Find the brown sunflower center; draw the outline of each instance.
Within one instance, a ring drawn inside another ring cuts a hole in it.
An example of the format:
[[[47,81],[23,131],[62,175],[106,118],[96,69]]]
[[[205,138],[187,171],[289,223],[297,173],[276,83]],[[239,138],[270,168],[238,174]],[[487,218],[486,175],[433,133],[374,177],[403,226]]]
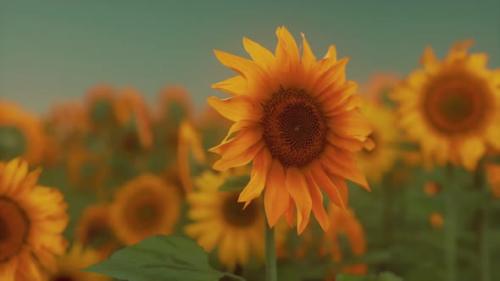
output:
[[[263,135],[265,142],[273,157],[277,159],[285,166],[303,167],[318,157],[325,147],[327,128],[325,118],[313,98],[303,90],[297,89],[282,89],[273,94],[272,98],[268,102],[263,105],[264,111],[264,115],[262,121],[264,131]]]
[[[239,227],[244,227],[253,225],[257,221],[259,214],[258,205],[252,201],[248,206],[243,210],[244,204],[238,202],[238,193],[230,193],[224,200],[222,207],[223,216],[226,222],[231,225]]]
[[[61,273],[56,275],[52,278],[51,277],[51,281],[77,281],[77,278],[74,277],[70,274],[65,273]]]
[[[424,115],[428,122],[438,131],[446,135],[454,135],[468,133],[483,127],[493,103],[487,84],[483,81],[466,73],[450,73],[450,74],[439,76],[430,81],[426,88],[424,100]]]
[[[155,228],[158,224],[161,219],[162,215],[162,210],[160,198],[156,198],[154,193],[149,192],[144,192],[137,194],[134,200],[131,204],[127,211],[127,215],[130,225],[136,229],[141,230]]]
[[[25,212],[17,203],[6,197],[0,195],[0,263],[8,261],[12,257],[19,253],[26,242],[30,226],[29,220]]]

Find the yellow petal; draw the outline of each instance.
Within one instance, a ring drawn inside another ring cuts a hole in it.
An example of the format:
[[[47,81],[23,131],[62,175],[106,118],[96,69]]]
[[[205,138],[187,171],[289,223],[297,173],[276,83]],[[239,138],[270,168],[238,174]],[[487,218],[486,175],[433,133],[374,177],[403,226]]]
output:
[[[207,99],[208,104],[214,108],[217,111],[224,117],[232,121],[249,120],[260,120],[262,114],[262,110],[260,105],[254,103],[249,99],[245,97],[241,96],[234,97],[225,99],[220,99],[216,97],[212,96]]]
[[[273,54],[267,49],[258,43],[244,36],[243,40],[243,44],[244,48],[246,51],[251,57],[261,68],[265,69],[269,69],[273,64],[275,59]]]
[[[271,166],[272,157],[267,149],[262,149],[257,155],[254,161],[250,181],[240,194],[237,202],[246,202],[245,207],[254,199],[260,196],[265,186],[266,181],[268,172]]]
[[[286,174],[286,181],[285,185],[290,195],[294,202],[297,209],[297,233],[300,234],[304,231],[309,222],[310,214],[312,207],[312,200],[307,187],[307,183],[304,176],[300,170],[294,167],[292,167],[287,169]]]
[[[216,83],[212,84],[212,88],[220,90],[232,95],[236,95],[235,96],[247,94],[247,88],[248,90],[247,82],[245,78],[239,75],[238,75]]]
[[[267,218],[268,224],[272,227],[277,223],[279,219],[285,212],[288,208],[290,198],[288,192],[285,187],[285,171],[281,164],[277,161],[273,161],[267,180],[264,201],[265,210]]]

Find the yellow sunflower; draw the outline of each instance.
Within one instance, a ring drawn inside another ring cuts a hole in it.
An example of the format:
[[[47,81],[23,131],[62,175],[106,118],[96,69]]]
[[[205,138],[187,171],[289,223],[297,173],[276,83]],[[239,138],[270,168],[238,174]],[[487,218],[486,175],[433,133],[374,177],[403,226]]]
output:
[[[22,157],[32,164],[38,164],[42,160],[45,144],[44,134],[42,124],[38,118],[12,103],[0,100],[0,160],[5,161],[17,157]]]
[[[231,269],[234,269],[236,265],[243,265],[247,263],[252,255],[259,258],[263,257],[264,245],[264,215],[257,201],[252,202],[243,210],[243,204],[238,202],[238,192],[221,192],[217,189],[224,183],[225,177],[221,175],[217,175],[211,172],[205,172],[195,180],[195,190],[189,194],[187,199],[190,206],[188,216],[193,222],[185,228],[186,233],[193,238],[207,251],[213,251],[216,247],[218,250],[218,257],[221,263]]]
[[[110,213],[112,226],[117,237],[127,245],[136,243],[150,236],[160,234],[168,234],[172,232],[180,216],[180,197],[175,187],[167,184],[160,178],[151,174],[145,174],[135,178],[128,182],[119,190],[111,207]]]
[[[376,104],[368,101],[363,103],[362,110],[364,114],[370,121],[373,130],[370,137],[374,142],[376,147],[371,150],[364,149],[362,154],[361,152],[358,157],[360,163],[360,167],[370,180],[374,182],[380,182],[384,174],[392,168],[398,156],[397,146],[398,136],[398,131],[395,129],[396,121],[392,112],[390,109],[381,104]]]
[[[325,233],[323,247],[322,251],[331,255],[332,259],[339,264],[346,257],[358,257],[363,256],[366,252],[366,241],[363,227],[351,210],[347,209],[341,209],[332,204],[329,211],[329,218],[331,221],[331,228]],[[346,265],[341,268],[341,272],[359,275],[363,275],[367,273],[367,264],[353,264],[351,265]],[[344,236],[348,242],[350,251],[346,252],[342,246],[340,236]]]
[[[92,128],[96,130],[100,130],[108,128],[111,126],[115,126],[118,122],[115,109],[116,103],[116,94],[115,89],[108,85],[97,85],[89,90],[86,97],[86,113],[87,119]]]
[[[404,83],[395,89],[394,98],[399,104],[401,125],[411,139],[419,143],[426,163],[443,165],[447,163],[462,165],[468,169],[473,169],[489,147],[500,149],[500,121],[499,117],[500,95],[500,71],[487,69],[487,55],[483,53],[468,54],[471,42],[467,41],[454,45],[444,60],[438,60],[430,47],[426,49],[421,60],[423,67],[411,73]]]
[[[179,138],[177,150],[177,162],[179,173],[179,177],[182,183],[182,185],[185,191],[188,192],[192,190],[191,171],[191,165],[190,161],[192,152],[195,159],[198,163],[205,163],[205,155],[204,150],[202,146],[201,140],[198,133],[191,123],[187,121],[183,121],[180,125],[178,134]]]
[[[193,110],[192,101],[188,92],[184,87],[180,86],[168,86],[160,92],[159,99],[159,119],[166,119],[170,125],[178,125],[182,121],[186,119],[191,120],[193,116]]]
[[[232,167],[241,166],[253,161],[251,180],[241,193],[238,200],[247,203],[260,196],[265,187],[264,203],[268,222],[272,227],[286,211],[296,209],[297,231],[301,234],[309,222],[311,210],[323,229],[328,229],[328,219],[324,208],[322,191],[326,192],[332,201],[341,206],[347,206],[347,179],[369,189],[366,179],[355,163],[355,153],[371,143],[367,137],[371,131],[370,126],[358,109],[360,103],[359,96],[355,94],[357,84],[346,79],[345,70],[348,59],[337,60],[335,47],[331,45],[324,58],[317,60],[304,36],[301,57],[295,40],[285,27],[279,27],[276,31],[278,43],[274,54],[249,38],[243,38],[243,45],[252,60],[216,50],[215,54],[221,63],[235,71],[237,75],[212,86],[227,93],[232,97],[224,99],[210,97],[207,102],[224,117],[234,122],[226,138],[210,151],[221,154],[221,159],[214,164],[215,169],[223,171]]]
[[[58,258],[56,270],[52,272],[46,277],[46,281],[107,281],[112,279],[103,275],[82,271],[88,267],[101,261],[102,259],[99,254],[95,251],[78,244],[74,244],[69,251],[65,255]]]
[[[94,205],[86,208],[82,214],[77,224],[75,231],[75,241],[84,246],[89,246],[99,251],[102,256],[108,256],[113,251],[119,247],[119,244],[112,229],[109,212],[109,207],[106,205]]]
[[[0,162],[0,281],[35,281],[42,280],[43,269],[53,269],[55,265],[55,255],[59,255],[64,253],[66,246],[62,233],[66,227],[68,222],[66,211],[66,205],[62,194],[57,190],[37,185],[40,170],[29,172],[27,162],[18,159],[5,163]]]

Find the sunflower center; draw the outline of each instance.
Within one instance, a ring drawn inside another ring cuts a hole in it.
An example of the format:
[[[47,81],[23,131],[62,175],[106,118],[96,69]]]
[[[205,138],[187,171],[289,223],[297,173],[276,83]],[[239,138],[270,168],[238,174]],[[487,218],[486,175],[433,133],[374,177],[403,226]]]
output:
[[[57,275],[50,280],[53,281],[75,281],[78,279],[76,279],[72,276],[69,274],[59,274]]]
[[[313,98],[303,90],[297,89],[281,89],[274,94],[271,99],[263,105],[264,111],[264,116],[262,120],[264,140],[273,157],[277,159],[285,166],[290,166],[301,167],[308,164],[319,156],[325,147],[326,141],[326,133],[327,129],[325,118]]]
[[[113,233],[108,224],[104,222],[98,221],[100,222],[96,222],[90,226],[86,235],[86,239],[85,240],[91,245],[96,248],[100,247],[113,240]]]
[[[223,216],[226,222],[232,226],[243,227],[250,226],[254,224],[258,218],[259,212],[257,203],[252,202],[243,210],[244,204],[238,202],[238,193],[232,193],[224,199],[222,208]]]
[[[425,117],[430,124],[438,131],[446,135],[455,135],[467,133],[481,128],[487,119],[492,103],[487,85],[482,81],[466,73],[452,73],[434,78],[427,87],[424,99],[424,104]]]
[[[0,263],[8,261],[11,257],[15,256],[19,253],[26,242],[29,230],[30,224],[27,216],[23,209],[15,202],[8,198],[0,195]]]
[[[130,225],[140,230],[150,229],[156,227],[162,215],[162,209],[160,205],[161,201],[157,201],[160,199],[154,197],[155,195],[149,192],[146,192],[141,194],[137,194],[137,197],[128,210],[128,218],[130,221]]]
[[[9,160],[18,156],[23,155],[26,149],[27,145],[25,137],[19,129],[13,126],[2,126],[0,129],[0,160]]]

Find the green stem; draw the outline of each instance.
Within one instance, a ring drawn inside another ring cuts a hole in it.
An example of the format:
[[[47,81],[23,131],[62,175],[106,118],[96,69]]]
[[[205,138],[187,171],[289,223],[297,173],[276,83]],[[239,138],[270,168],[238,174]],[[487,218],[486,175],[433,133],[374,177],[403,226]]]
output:
[[[266,250],[265,248],[266,256],[266,281],[277,281],[277,262],[276,257],[275,238],[274,229],[270,228],[266,223],[265,232],[265,236],[266,246],[265,244]]]
[[[447,277],[447,281],[457,281],[456,276],[457,243],[456,218],[455,200],[454,196],[455,192],[455,184],[452,167],[449,167],[449,179],[447,183],[448,187],[445,191],[445,234],[446,265]]]
[[[478,236],[479,242],[480,264],[480,270],[481,268],[480,277],[481,281],[491,281],[490,270],[490,262],[489,247],[488,243],[489,239],[488,214],[488,207],[489,203],[488,201],[489,197],[485,197],[487,198],[482,203],[479,209],[479,218],[478,216],[479,223]],[[481,161],[477,168],[475,182],[476,180],[476,187],[481,194],[484,195],[488,193],[488,186],[485,177],[484,161]]]

